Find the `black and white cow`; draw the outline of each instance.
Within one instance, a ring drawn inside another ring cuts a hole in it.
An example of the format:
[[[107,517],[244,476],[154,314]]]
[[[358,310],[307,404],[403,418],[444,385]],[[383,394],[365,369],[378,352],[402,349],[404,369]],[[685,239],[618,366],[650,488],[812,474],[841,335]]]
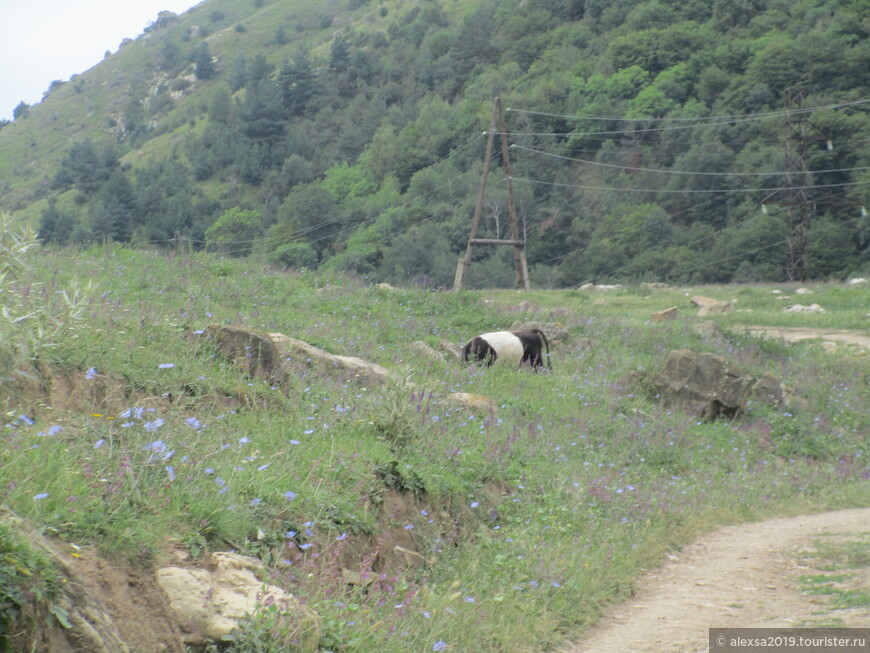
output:
[[[535,370],[539,367],[552,367],[549,357],[549,346],[545,335],[539,328],[530,330],[513,332],[505,331],[486,333],[472,338],[465,346],[463,350],[463,361],[485,361],[486,365],[490,366],[498,360],[506,362],[514,362],[518,365],[529,363]],[[542,351],[546,346],[547,365],[545,366]]]

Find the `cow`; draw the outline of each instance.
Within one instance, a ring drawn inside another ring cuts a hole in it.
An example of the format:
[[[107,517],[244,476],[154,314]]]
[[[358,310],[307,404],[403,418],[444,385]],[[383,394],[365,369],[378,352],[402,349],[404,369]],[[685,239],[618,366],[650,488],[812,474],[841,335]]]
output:
[[[482,334],[473,338],[464,346],[462,360],[466,362],[470,361],[485,361],[487,368],[498,360],[508,362],[516,362],[518,366],[528,362],[536,372],[538,367],[553,369],[550,361],[549,346],[545,335],[539,328],[521,331],[501,331]],[[547,365],[545,366],[542,350],[546,346]]]

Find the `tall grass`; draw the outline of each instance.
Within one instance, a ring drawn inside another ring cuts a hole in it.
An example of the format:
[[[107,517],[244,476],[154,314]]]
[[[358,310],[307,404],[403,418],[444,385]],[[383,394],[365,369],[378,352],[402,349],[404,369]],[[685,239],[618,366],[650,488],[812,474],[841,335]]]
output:
[[[693,334],[688,316],[666,324],[649,322],[651,310],[688,302],[685,290],[619,293],[596,306],[584,292],[437,292],[413,288],[391,293],[353,277],[278,271],[250,262],[197,254],[173,257],[109,246],[75,253],[42,251],[30,258],[28,274],[16,283],[41,288],[38,302],[55,311],[48,299],[88,280],[94,287],[78,304],[82,325],[37,355],[44,365],[78,375],[80,385],[118,383],[127,394],[122,407],[85,392],[79,409],[66,413],[41,408],[8,414],[0,447],[0,502],[71,543],[96,545],[106,554],[158,565],[168,547],[185,546],[193,553],[232,548],[262,557],[277,582],[314,607],[324,619],[325,651],[545,650],[593,624],[603,605],[627,597],[639,571],[659,562],[666,551],[721,523],[870,503],[865,445],[869,431],[867,358],[827,354],[812,345],[789,349],[742,336],[715,342]],[[734,357],[756,374],[770,370],[796,389],[799,400],[788,414],[757,408],[736,422],[701,423],[682,413],[664,411],[624,381],[629,371],[655,369],[676,346]],[[235,324],[298,337],[334,353],[364,357],[408,377],[410,385],[365,386],[297,360],[282,386],[251,378],[222,358],[202,332],[211,323]],[[454,342],[525,319],[561,322],[572,338],[553,347],[554,372],[542,374],[419,359],[411,342]],[[813,299],[852,321],[862,295],[820,285]],[[780,318],[766,308],[771,287],[701,289],[697,294],[740,293],[741,301],[760,307],[745,319]],[[396,542],[411,543],[427,563],[418,569],[379,566]],[[451,403],[452,392],[473,392],[493,398],[498,410],[485,415]],[[347,570],[369,578],[364,584],[346,585]]]

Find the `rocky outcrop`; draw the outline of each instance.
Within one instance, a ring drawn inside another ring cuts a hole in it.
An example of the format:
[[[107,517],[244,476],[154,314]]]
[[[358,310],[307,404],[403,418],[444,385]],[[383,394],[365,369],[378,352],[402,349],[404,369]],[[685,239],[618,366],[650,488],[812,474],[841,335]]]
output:
[[[269,335],[280,354],[281,360],[290,361],[301,361],[308,365],[319,365],[337,370],[343,373],[349,373],[354,378],[365,383],[374,383],[378,384],[393,381],[400,381],[399,377],[395,375],[384,367],[357,357],[344,356],[332,354],[303,341],[280,333],[270,333]]]
[[[708,353],[698,353],[687,350],[670,351],[660,371],[651,378],[651,385],[664,407],[681,409],[708,420],[721,416],[734,417],[746,410],[749,400],[781,409],[787,405],[791,393],[771,374],[766,374],[759,379],[748,373],[732,362],[720,356]]]
[[[263,378],[272,382],[279,383],[285,379],[286,373],[283,366],[280,353],[270,334],[256,329],[226,325],[209,325],[205,332],[207,337],[211,338],[222,353],[252,377]]]
[[[360,358],[333,354],[303,341],[280,333],[268,333],[254,329],[223,325],[211,325],[206,330],[206,336],[212,339],[223,354],[251,376],[266,379],[273,383],[282,383],[291,372],[291,366],[301,363],[306,366],[317,365],[334,370],[364,383],[380,383],[399,380],[397,376],[382,366]]]
[[[218,641],[233,630],[246,615],[252,615],[269,606],[277,606],[280,619],[285,623],[287,631],[294,633],[298,651],[317,651],[322,629],[318,615],[299,603],[297,599],[279,587],[261,581],[256,574],[261,568],[255,559],[232,553],[211,553],[211,565],[207,568],[166,567],[157,571],[157,581],[169,598],[169,603],[183,629],[183,641],[189,645],[200,645],[208,639]]]

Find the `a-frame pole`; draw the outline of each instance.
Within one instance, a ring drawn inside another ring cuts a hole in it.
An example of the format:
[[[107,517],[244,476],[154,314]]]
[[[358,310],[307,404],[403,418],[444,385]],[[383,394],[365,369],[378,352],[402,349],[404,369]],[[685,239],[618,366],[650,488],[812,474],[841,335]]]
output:
[[[464,258],[459,260],[455,276],[454,285],[455,290],[461,289],[465,282],[471,263],[474,244],[498,244],[513,245],[517,287],[525,290],[529,290],[528,270],[516,214],[512,187],[507,136],[501,99],[496,97],[488,136],[483,171],[472,223],[472,227]],[[501,134],[502,156],[508,195],[508,208],[511,236],[511,240],[485,239],[477,238],[483,206],[487,178],[491,162],[495,131],[498,124]]]
[[[461,289],[464,285],[471,263],[474,243],[479,228],[485,194],[486,182],[491,162],[500,101],[497,99],[494,107],[489,129],[487,133],[488,138],[484,158],[482,176],[472,221],[472,227],[464,258],[460,259],[456,271],[454,283],[454,290]]]
[[[496,99],[499,109],[499,114],[504,173],[506,181],[508,197],[508,208],[511,236],[516,274],[516,287],[525,290],[530,290],[527,267],[523,244],[520,238],[518,222],[516,213],[512,183],[506,127],[500,98]]]

